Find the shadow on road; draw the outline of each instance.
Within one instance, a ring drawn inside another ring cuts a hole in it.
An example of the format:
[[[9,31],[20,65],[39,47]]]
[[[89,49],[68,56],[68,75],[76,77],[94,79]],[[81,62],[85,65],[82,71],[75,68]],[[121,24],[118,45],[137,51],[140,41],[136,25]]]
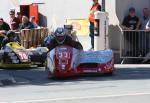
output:
[[[47,73],[45,72],[44,68],[40,68],[36,69],[25,69],[21,70],[17,69],[18,70],[14,69],[13,70],[9,69],[0,69],[0,75],[3,74],[7,74],[13,77],[16,81],[16,83],[12,86],[27,85],[40,85],[45,86],[50,85],[48,86],[61,85],[67,85],[68,83],[71,84],[75,84],[82,83],[84,81],[108,81],[125,80],[135,80],[150,79],[150,69],[146,68],[145,69],[137,68],[127,68],[115,69],[115,71],[113,75],[104,75],[96,76],[90,75],[74,77],[62,79],[50,79],[47,77]]]

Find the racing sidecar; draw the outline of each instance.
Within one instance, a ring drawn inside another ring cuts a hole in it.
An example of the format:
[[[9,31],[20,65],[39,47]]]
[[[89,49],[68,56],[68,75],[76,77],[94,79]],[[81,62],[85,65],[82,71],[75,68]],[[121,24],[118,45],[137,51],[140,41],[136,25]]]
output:
[[[47,52],[48,52],[48,49],[45,47],[40,47],[32,49],[26,49],[23,47],[17,42],[10,42],[5,45],[5,46],[1,48],[0,53],[0,67],[5,68],[21,68],[32,67],[32,65],[34,65],[38,63],[39,64],[41,63],[42,65],[45,61]]]
[[[85,51],[79,50],[69,46],[63,45],[59,46],[58,46],[52,50],[47,54],[46,65],[46,70],[48,74],[49,77],[67,77],[79,75],[86,74],[98,74],[113,73],[114,67],[113,57],[113,53],[112,50],[96,51]]]
[[[7,68],[22,67],[31,67],[31,61],[27,51],[24,47],[20,46],[19,43],[15,42],[10,42],[8,43],[3,47],[2,48],[0,51],[0,67]]]

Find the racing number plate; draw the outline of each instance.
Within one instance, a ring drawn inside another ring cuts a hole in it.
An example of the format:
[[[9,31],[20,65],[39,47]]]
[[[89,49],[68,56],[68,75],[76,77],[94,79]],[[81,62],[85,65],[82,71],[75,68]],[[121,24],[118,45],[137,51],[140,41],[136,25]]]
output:
[[[60,52],[56,54],[56,57],[59,59],[69,59],[70,57],[70,53],[66,52]]]
[[[70,57],[70,53],[66,52],[60,52],[56,54],[56,56],[58,59],[59,60],[59,64],[68,64],[68,60]]]
[[[19,55],[20,61],[21,59],[23,63],[24,62],[28,61],[28,56],[25,52],[17,51],[18,57]]]
[[[70,59],[70,54],[68,50],[69,49],[66,49],[62,48],[64,49],[59,49],[56,54],[57,59],[59,60],[59,64],[68,64],[68,60]]]

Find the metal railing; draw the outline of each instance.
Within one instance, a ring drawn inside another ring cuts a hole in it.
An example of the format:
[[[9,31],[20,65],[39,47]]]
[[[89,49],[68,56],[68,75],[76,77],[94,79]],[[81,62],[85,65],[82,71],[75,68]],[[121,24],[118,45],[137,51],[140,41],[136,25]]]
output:
[[[150,59],[150,33],[149,31],[141,30],[122,30],[122,35],[120,37],[120,57],[124,59],[124,58],[128,58],[143,59]]]

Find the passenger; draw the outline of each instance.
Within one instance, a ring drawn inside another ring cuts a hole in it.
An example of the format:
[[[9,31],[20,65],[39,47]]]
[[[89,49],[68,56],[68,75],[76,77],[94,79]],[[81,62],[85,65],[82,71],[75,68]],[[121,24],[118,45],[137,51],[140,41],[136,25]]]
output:
[[[33,24],[34,28],[38,28],[39,27],[35,20],[35,17],[33,16],[30,17],[30,22]]]
[[[7,43],[12,42],[16,42],[20,43],[20,40],[18,36],[15,32],[11,31],[8,31],[6,34],[6,35],[2,42],[2,47],[4,47]]]
[[[81,42],[74,41],[70,36],[65,33],[64,28],[57,28],[53,35],[54,36],[50,38],[48,43],[50,43],[46,46],[48,46],[49,50],[51,50],[57,46],[60,45],[67,45],[75,48],[78,49],[82,50],[83,48],[81,44],[79,43]]]
[[[135,8],[134,7],[130,7],[132,8],[129,8],[129,12],[128,16],[125,17],[122,23],[122,26],[123,30],[127,30],[128,31],[124,31],[124,36],[126,40],[127,40],[130,45],[131,46],[126,45],[125,49],[127,50],[128,49],[131,51],[128,51],[126,55],[131,56],[136,56],[138,55],[139,47],[138,48],[139,44],[138,46],[139,34],[135,31],[131,31],[134,30],[139,30],[140,24],[139,18],[136,16]]]
[[[33,29],[34,27],[34,26],[29,20],[27,16],[23,16],[22,18],[22,22],[19,29],[21,30],[24,29]]]
[[[15,10],[12,10],[9,12],[10,16],[10,20],[11,30],[17,31],[19,28],[20,23],[21,23],[19,19],[15,17]]]

